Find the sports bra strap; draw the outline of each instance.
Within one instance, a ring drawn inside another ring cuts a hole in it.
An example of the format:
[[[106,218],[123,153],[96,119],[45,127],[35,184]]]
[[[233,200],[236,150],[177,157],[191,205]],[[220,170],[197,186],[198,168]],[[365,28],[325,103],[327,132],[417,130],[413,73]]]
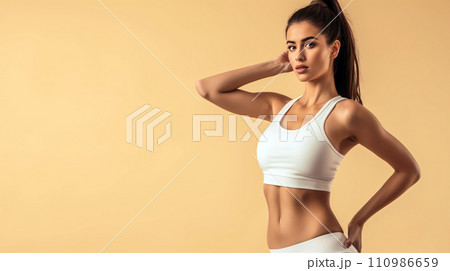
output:
[[[286,113],[296,100],[298,100],[302,95],[296,98],[291,100],[287,103],[285,105],[280,111],[274,118],[273,121],[277,121],[279,122],[284,114]]]
[[[338,96],[336,96],[320,113],[315,119],[316,123],[317,121],[322,128],[327,117],[339,101],[347,99],[346,97]]]

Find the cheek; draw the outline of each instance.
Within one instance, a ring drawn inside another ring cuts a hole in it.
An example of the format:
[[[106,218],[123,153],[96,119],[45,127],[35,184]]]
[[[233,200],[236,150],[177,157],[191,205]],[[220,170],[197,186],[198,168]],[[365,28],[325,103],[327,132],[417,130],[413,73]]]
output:
[[[312,67],[313,64],[314,66],[315,67],[321,67],[326,66],[327,61],[325,60],[327,59],[326,55],[327,54],[322,51],[311,52],[309,59]]]
[[[288,58],[291,63],[294,59],[295,61],[295,57],[298,55],[294,52],[289,52],[288,54]]]

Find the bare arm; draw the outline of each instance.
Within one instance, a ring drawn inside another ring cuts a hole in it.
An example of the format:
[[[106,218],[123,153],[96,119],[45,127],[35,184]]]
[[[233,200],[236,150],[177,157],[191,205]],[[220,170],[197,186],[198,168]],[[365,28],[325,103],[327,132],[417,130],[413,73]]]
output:
[[[258,96],[258,92],[248,92],[237,88],[254,81],[267,77],[276,75],[284,68],[283,63],[276,60],[270,60],[264,62],[214,75],[197,81],[196,88],[199,94],[204,98],[222,108],[231,112],[242,115],[247,115],[251,117],[257,118],[264,114],[264,120],[270,120],[270,115],[272,115],[272,105],[275,100],[288,101],[290,98],[279,93],[271,92],[261,92]]]
[[[363,225],[371,216],[404,193],[408,189],[420,179],[420,169],[416,161],[412,155],[401,142],[399,142],[396,138],[383,128],[381,124],[375,116],[367,109],[358,103],[352,101],[353,106],[349,107],[345,114],[345,126],[359,143],[374,153],[392,166],[394,172],[384,184],[354,216],[349,224]]]

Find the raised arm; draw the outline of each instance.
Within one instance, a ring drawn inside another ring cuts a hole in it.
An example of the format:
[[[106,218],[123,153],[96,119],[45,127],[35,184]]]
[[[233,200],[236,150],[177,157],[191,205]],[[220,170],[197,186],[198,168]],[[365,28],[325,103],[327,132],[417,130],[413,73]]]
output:
[[[196,88],[199,94],[207,100],[228,111],[241,115],[247,115],[256,118],[260,117],[270,122],[270,115],[274,114],[273,110],[275,102],[282,104],[292,99],[279,93],[271,92],[261,92],[258,96],[258,92],[250,92],[237,88],[249,83],[260,79],[278,74],[284,67],[281,62],[274,60],[264,62],[214,75],[197,81]]]

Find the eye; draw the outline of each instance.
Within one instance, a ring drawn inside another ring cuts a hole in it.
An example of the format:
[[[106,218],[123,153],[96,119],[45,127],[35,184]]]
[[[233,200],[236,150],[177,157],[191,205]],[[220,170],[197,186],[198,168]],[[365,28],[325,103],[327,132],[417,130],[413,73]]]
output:
[[[309,44],[309,48],[311,48],[315,47],[315,43],[313,42],[309,42],[311,43],[306,43],[305,46],[306,48]],[[295,46],[289,46],[287,47],[289,51],[290,50],[292,49],[290,48],[294,48],[295,50]]]
[[[289,46],[287,47],[289,51],[290,49],[290,48],[294,47],[295,49],[295,46]]]

